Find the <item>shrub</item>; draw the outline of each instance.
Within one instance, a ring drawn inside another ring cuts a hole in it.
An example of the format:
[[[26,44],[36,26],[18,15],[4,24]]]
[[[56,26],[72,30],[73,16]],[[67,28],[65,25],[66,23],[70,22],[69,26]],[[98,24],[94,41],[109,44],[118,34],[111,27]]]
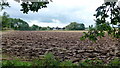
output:
[[[102,60],[97,59],[93,60],[87,60],[89,59],[86,60],[79,63],[79,66],[101,66],[102,65],[103,67],[104,64]]]
[[[11,66],[9,67],[16,66],[31,66],[32,65],[31,62],[25,62],[18,60],[4,60],[6,61],[2,61],[2,66]]]
[[[54,55],[51,53],[47,53],[49,54],[45,54],[44,59],[40,60],[38,60],[38,59],[31,62],[27,62],[18,60],[3,60],[2,63],[2,68],[7,67],[5,66],[13,67],[18,66],[27,67],[25,66],[32,67],[39,67],[37,68],[41,67],[46,68],[52,67],[50,68],[56,68],[60,67],[64,68],[69,67],[67,68],[72,68],[87,67],[93,67],[106,66],[113,67],[114,66],[119,67],[120,65],[120,59],[118,58],[116,58],[113,60],[108,64],[104,64],[104,62],[103,61],[98,59],[92,60],[87,59],[87,60],[82,61],[77,64],[72,63],[72,61],[66,60],[67,61],[63,61],[59,62],[61,61],[55,59]]]
[[[118,58],[113,59],[108,65],[111,66],[120,66],[120,59]]]

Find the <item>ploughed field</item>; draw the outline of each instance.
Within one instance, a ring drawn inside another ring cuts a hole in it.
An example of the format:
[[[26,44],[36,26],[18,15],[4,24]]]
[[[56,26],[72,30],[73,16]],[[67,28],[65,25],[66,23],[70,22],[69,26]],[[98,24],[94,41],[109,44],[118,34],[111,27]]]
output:
[[[105,62],[109,62],[111,60],[116,57],[120,58],[120,40],[115,40],[112,39],[107,36],[95,42],[93,42],[89,40],[81,41],[80,38],[83,34],[82,32],[77,32],[71,31],[73,32],[67,31],[33,31],[15,31],[7,33],[6,33],[2,35],[2,50],[3,54],[6,54],[15,57],[19,57],[23,59],[29,60],[33,59],[38,58],[38,59],[45,54],[51,52],[58,58],[61,60],[70,60],[74,62],[79,62],[80,60],[89,59],[93,59],[97,58],[101,59]]]

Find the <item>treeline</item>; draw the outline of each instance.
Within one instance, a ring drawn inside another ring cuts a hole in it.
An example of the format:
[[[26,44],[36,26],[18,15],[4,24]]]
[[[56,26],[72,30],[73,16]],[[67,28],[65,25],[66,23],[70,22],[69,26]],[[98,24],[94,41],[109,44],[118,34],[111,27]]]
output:
[[[30,28],[29,29],[29,24],[21,19],[11,18],[9,16],[6,12],[4,12],[2,17],[1,15],[0,18],[2,21],[1,28],[2,26],[1,30],[11,30],[9,29],[18,30],[29,30]]]
[[[3,16],[0,16],[1,21],[2,19],[2,24],[0,24],[1,28],[2,26],[1,30],[12,30],[10,29],[15,30],[85,30],[85,27],[83,23],[80,24],[76,22],[72,22],[68,25],[62,28],[58,27],[52,27],[46,26],[48,27],[43,27],[33,24],[32,26],[28,26],[30,25],[25,21],[21,19],[11,18],[9,16],[5,11],[3,14]]]

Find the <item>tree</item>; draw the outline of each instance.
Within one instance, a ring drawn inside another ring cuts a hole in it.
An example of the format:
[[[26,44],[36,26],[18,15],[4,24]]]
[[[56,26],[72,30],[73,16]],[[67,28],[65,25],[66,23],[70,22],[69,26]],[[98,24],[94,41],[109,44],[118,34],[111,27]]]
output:
[[[21,11],[24,13],[28,14],[29,11],[38,12],[39,9],[43,8],[47,8],[47,4],[49,4],[49,2],[48,0],[44,1],[39,1],[41,2],[37,1],[39,2],[33,2],[30,0],[26,0],[28,1],[22,2],[21,7],[22,7]],[[10,7],[9,3],[4,0],[3,0],[1,1],[0,2],[0,6],[1,10],[5,9],[5,7]],[[16,2],[20,2],[20,0],[15,0]],[[49,1],[51,2],[53,1],[51,0]],[[23,0],[23,1],[24,1],[25,0]]]
[[[85,26],[83,23],[81,24],[78,25],[78,30],[85,30]]]
[[[16,19],[8,17],[10,16],[5,12],[4,11],[3,16],[0,16],[0,18],[2,21],[1,20],[2,26],[1,24],[2,30],[10,29],[19,30],[29,30],[29,24],[21,19]]]
[[[39,26],[34,24],[33,24],[31,28],[31,30],[39,30]]]
[[[48,25],[47,28],[47,30],[50,30],[51,29]]]
[[[10,25],[12,29],[19,30],[29,30],[29,24],[21,19],[16,19],[10,18],[10,22],[9,25]]]
[[[70,30],[84,30],[85,28],[84,24],[80,24],[75,22],[71,22],[70,24],[65,27],[65,29]]]
[[[42,27],[41,30],[47,30],[47,27]]]
[[[2,20],[2,29],[5,28],[7,29],[9,26],[8,22],[9,24],[9,18],[8,20],[9,16],[5,11],[3,14],[3,16],[1,16]]]
[[[96,17],[96,21],[95,19],[96,23],[96,28],[95,28],[92,26],[89,27],[89,29],[88,33],[84,32],[85,35],[81,37],[81,40],[85,40],[83,39],[88,38],[92,40],[97,40],[98,38],[96,37],[104,37],[105,36],[105,32],[106,30],[107,34],[115,38],[120,38],[120,8],[117,4],[117,2],[105,2],[105,3],[101,5],[103,6],[98,7],[96,10],[97,13],[93,15]],[[118,27],[115,27],[116,26]]]
[[[8,2],[4,1],[6,0],[1,0],[0,3],[0,11],[4,9],[6,8],[4,7],[10,7]]]

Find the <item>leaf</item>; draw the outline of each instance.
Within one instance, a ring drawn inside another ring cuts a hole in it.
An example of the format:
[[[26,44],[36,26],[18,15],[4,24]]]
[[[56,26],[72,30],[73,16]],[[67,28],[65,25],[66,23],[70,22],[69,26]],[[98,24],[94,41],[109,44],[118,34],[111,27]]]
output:
[[[80,36],[80,40],[83,40],[81,41],[85,40],[85,38],[83,35],[81,38]]]
[[[110,2],[106,2],[105,4],[106,6],[110,5]]]
[[[109,15],[105,14],[104,13],[104,17],[109,17]]]
[[[96,18],[100,16],[101,14],[101,12],[99,10],[96,15]]]

